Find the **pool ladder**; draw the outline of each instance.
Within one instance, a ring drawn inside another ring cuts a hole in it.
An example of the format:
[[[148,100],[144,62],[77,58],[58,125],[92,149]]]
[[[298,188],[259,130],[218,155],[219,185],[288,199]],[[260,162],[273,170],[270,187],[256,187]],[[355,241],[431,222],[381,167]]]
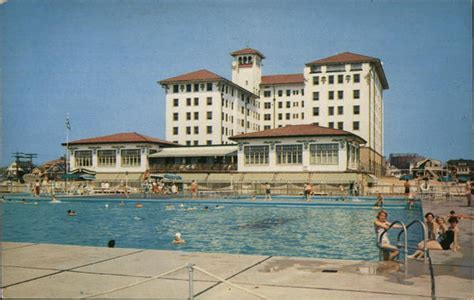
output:
[[[408,229],[415,224],[419,224],[422,228],[422,230],[424,245],[423,252],[424,250],[424,263],[427,263],[427,253],[428,255],[426,244],[427,246],[427,232],[426,225],[422,221],[418,220],[414,220],[407,225],[406,225],[401,221],[397,220],[392,223],[388,228],[384,230],[380,236],[378,242],[377,240],[377,245],[379,249],[379,260],[383,260],[383,248],[381,242],[383,237],[389,230],[393,228],[393,226],[399,224],[402,230],[398,233],[397,238],[397,248],[402,248],[403,246],[404,252],[404,272],[406,277],[408,274],[408,249],[413,249],[417,250],[417,247],[412,247],[408,246]],[[404,235],[404,243],[400,245],[400,238],[403,233]]]

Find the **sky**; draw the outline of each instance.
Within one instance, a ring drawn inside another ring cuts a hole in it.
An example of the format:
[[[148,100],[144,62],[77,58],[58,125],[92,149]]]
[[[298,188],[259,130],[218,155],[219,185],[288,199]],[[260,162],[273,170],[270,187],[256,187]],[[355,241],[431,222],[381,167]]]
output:
[[[247,47],[257,49],[265,55],[263,74],[302,73],[305,63],[346,51],[381,58],[390,88],[384,92],[385,157],[392,153],[415,153],[444,161],[460,157],[473,159],[472,54],[472,9],[470,1],[364,1],[248,1],[238,0],[192,1],[32,0],[0,0],[0,6],[1,126],[1,166],[12,162],[12,152],[38,153],[35,164],[57,158],[65,152],[60,144],[66,141],[65,116],[70,113],[70,140],[126,132],[134,132],[165,139],[164,92],[157,81],[204,68],[230,79],[232,58],[230,52]]]

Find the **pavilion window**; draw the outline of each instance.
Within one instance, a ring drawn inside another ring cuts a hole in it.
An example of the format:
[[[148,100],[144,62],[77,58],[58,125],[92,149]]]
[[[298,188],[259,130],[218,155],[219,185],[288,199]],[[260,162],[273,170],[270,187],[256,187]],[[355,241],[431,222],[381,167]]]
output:
[[[75,156],[74,154],[75,160],[75,165],[78,167],[88,167],[92,166],[92,151],[90,150],[78,150],[80,151],[75,151]]]
[[[127,149],[125,150],[121,150],[121,166],[124,167],[136,167],[141,165],[141,158],[140,149]]]
[[[276,148],[277,164],[302,164],[302,145],[277,145]]]
[[[329,144],[310,144],[310,164],[315,165],[338,165],[338,155],[339,151],[337,143],[333,143]]]
[[[116,151],[114,150],[98,150],[97,152],[98,166],[101,167],[115,167],[116,165]]]
[[[267,165],[269,162],[269,146],[259,145],[261,146],[244,146],[244,161],[245,165]]]

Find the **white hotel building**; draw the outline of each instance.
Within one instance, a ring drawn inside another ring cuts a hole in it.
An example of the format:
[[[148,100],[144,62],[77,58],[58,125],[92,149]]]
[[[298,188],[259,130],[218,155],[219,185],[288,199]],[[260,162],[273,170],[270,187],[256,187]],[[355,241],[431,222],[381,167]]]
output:
[[[310,124],[349,131],[367,141],[366,145],[360,149],[361,169],[380,175],[383,162],[383,90],[388,89],[388,84],[380,59],[347,52],[306,63],[302,74],[292,74],[262,75],[262,60],[266,57],[257,50],[246,48],[232,53],[232,81],[206,70],[200,70],[160,81],[166,92],[166,140],[185,145],[208,145],[232,143],[230,137],[246,133],[283,127],[287,125]]]

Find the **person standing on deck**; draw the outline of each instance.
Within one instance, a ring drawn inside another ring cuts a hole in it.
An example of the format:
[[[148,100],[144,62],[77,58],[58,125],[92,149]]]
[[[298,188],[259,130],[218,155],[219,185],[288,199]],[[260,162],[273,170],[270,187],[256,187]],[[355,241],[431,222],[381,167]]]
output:
[[[406,180],[404,184],[404,190],[405,188],[404,193],[405,197],[408,198],[410,194],[410,185],[409,180]]]
[[[265,200],[272,200],[271,195],[271,187],[269,183],[267,182],[264,187],[265,191]]]
[[[467,181],[465,187],[465,194],[467,202],[467,206],[470,207],[471,207],[472,201],[472,195],[471,193],[472,185],[470,181]]]
[[[192,180],[191,187],[192,199],[195,199],[197,196],[198,190],[198,186],[196,181],[194,180]]]
[[[304,189],[304,196],[306,201],[310,201],[312,192],[312,187],[310,183],[308,182],[309,183],[305,184]]]

